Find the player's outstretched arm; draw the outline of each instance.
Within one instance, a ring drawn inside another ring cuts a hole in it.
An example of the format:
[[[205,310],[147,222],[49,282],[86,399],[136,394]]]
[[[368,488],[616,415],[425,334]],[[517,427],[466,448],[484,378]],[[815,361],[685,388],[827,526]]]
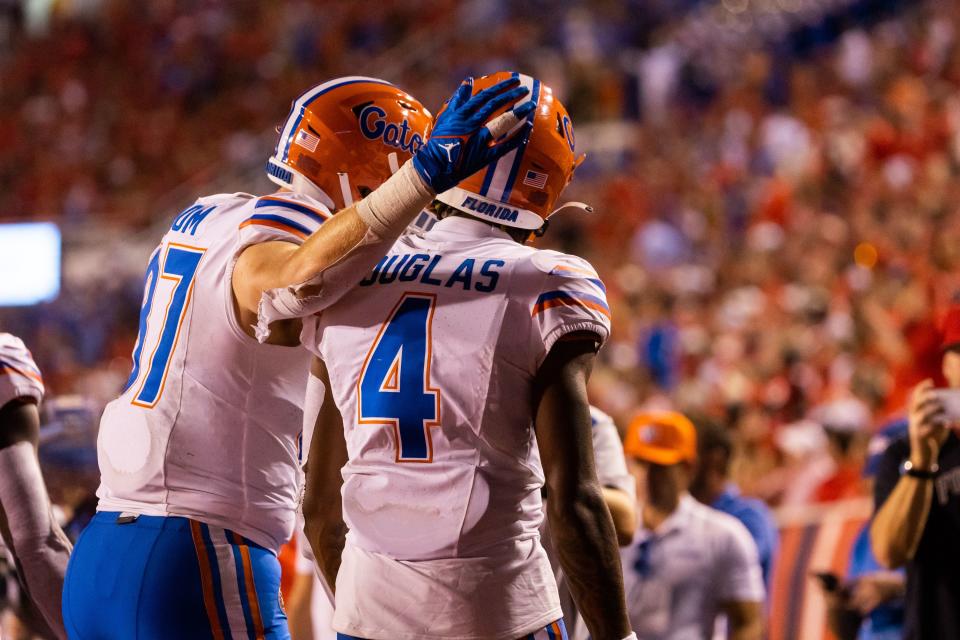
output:
[[[304,531],[319,568],[331,591],[334,592],[347,530],[342,514],[341,491],[343,480],[341,470],[348,460],[342,418],[333,398],[328,374],[324,362],[315,358],[311,372],[322,381],[325,391],[322,407],[318,415],[306,464],[306,483],[303,503]]]
[[[4,541],[13,554],[29,595],[43,615],[51,630],[60,638],[66,638],[61,610],[61,598],[64,578],[72,547],[52,515],[50,503],[38,462],[36,449],[39,433],[39,414],[36,402],[33,398],[19,398],[6,403],[0,410],[0,526]]]
[[[242,253],[235,267],[233,279],[234,294],[241,310],[257,313],[266,292],[276,292],[272,300],[275,312],[267,322],[313,314],[332,303],[358,283],[358,274],[372,267],[415,217],[441,192],[445,191],[523,143],[531,125],[528,121],[518,127],[536,107],[530,101],[491,120],[492,114],[505,105],[517,103],[529,90],[518,86],[519,79],[510,79],[472,96],[472,79],[467,79],[450,99],[424,144],[394,175],[358,203],[339,212],[326,222],[301,245],[273,242],[252,246]],[[308,284],[298,293],[291,294],[286,289]],[[313,298],[312,304],[305,302],[304,297]],[[342,261],[349,253],[351,260]]]
[[[583,339],[557,341],[540,368],[535,385],[535,426],[549,494],[547,508],[550,527],[562,567],[569,580],[571,592],[593,638],[600,640],[620,640],[631,635],[626,607],[616,530],[605,502],[595,468],[589,408],[586,385],[595,355],[596,343],[591,334],[583,334]]]

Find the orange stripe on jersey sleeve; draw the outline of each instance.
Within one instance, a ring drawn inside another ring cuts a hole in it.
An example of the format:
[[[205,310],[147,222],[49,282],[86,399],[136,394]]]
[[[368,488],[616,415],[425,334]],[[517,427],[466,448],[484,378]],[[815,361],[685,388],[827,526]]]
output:
[[[35,380],[41,384],[44,384],[41,376],[31,371],[19,368],[8,363],[0,362],[0,375],[10,375],[17,374]]]
[[[541,295],[534,306],[532,311],[531,316],[535,316],[551,308],[562,306],[578,306],[594,310],[611,319],[610,310],[602,300],[581,294],[573,294],[559,291]]]
[[[595,278],[599,277],[598,274],[593,271],[585,269],[564,265],[557,265],[551,269],[551,272],[558,271],[562,271],[590,276]]]

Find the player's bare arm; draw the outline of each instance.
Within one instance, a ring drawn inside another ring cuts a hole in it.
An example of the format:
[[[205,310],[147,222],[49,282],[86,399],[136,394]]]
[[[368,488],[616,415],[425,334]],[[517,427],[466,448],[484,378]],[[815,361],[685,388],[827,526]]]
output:
[[[57,637],[66,637],[59,605],[64,575],[71,548],[70,543],[52,516],[49,500],[39,466],[36,450],[39,434],[40,417],[36,401],[31,397],[21,397],[7,402],[0,410],[0,531],[7,546],[13,553],[31,599],[37,604],[48,624]]]
[[[351,206],[329,219],[301,245],[282,241],[267,242],[250,246],[241,255],[234,270],[233,283],[234,293],[241,311],[256,314],[262,292],[308,281],[354,249],[363,239],[369,228],[358,215],[355,206]]]
[[[541,366],[535,385],[535,426],[550,498],[547,502],[548,516],[561,565],[569,580],[573,596],[593,638],[618,640],[631,634],[623,592],[623,584],[616,532],[597,477],[593,454],[590,416],[586,385],[595,355],[596,343],[591,334],[581,334],[582,339],[558,341]]]
[[[343,518],[341,502],[341,489],[343,482],[341,471],[348,459],[342,418],[332,395],[328,372],[323,362],[315,357],[312,367],[312,374],[321,380],[325,388],[325,397],[317,418],[306,467],[306,484],[302,510],[305,522],[304,531],[320,569],[331,591],[335,591],[336,579],[339,568],[347,530]]]
[[[260,299],[265,291],[308,281],[349,253],[362,242],[369,228],[360,218],[354,206],[332,217],[301,245],[283,241],[272,241],[249,246],[241,255],[234,270],[232,283],[240,324],[250,336],[254,336],[253,327],[257,322],[257,311]],[[277,344],[294,345],[299,343],[300,325],[299,318],[272,323],[269,342]]]
[[[363,244],[371,249],[362,253],[362,264],[351,264],[347,273],[335,274],[315,287],[349,290],[355,282],[342,282],[374,264],[408,225],[436,196],[518,146],[529,126],[521,127],[508,138],[494,143],[528,116],[535,106],[531,101],[491,119],[497,110],[520,99],[529,92],[513,77],[472,96],[472,80],[465,81],[449,101],[424,145],[394,175],[359,202],[342,210],[325,223],[300,246],[283,242],[271,242],[249,248],[242,253],[234,269],[233,290],[240,312],[257,314],[263,293],[311,282]],[[317,311],[304,309],[304,315]],[[328,304],[335,299],[327,294]]]
[[[36,401],[29,397],[22,397],[13,400],[4,405],[0,410],[0,451],[22,442],[27,442],[36,447],[39,440],[39,413]]]

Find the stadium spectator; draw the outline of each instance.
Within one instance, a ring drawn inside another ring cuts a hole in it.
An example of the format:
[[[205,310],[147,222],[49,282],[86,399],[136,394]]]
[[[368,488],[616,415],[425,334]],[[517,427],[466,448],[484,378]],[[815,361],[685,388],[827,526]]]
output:
[[[908,435],[894,441],[886,450],[878,466],[874,495],[876,511],[870,531],[874,552],[880,564],[888,568],[905,566],[907,574],[904,638],[911,640],[960,637],[960,550],[957,544],[960,533],[960,416],[945,402],[941,391],[929,379],[916,386],[911,395],[908,419]],[[949,310],[944,323],[942,347],[942,373],[954,395],[960,387],[960,305]]]
[[[690,487],[690,494],[702,503],[736,518],[745,526],[756,544],[765,585],[769,587],[779,536],[775,522],[769,508],[761,500],[742,496],[737,485],[729,480],[730,464],[734,454],[733,442],[729,432],[712,421],[698,419],[695,423],[697,430],[698,456],[694,475]]]
[[[868,403],[873,423],[903,408],[911,388],[941,368],[935,317],[960,284],[960,46],[960,15],[951,3],[826,0],[767,3],[674,1],[601,3],[474,0],[468,3],[383,1],[374,14],[340,0],[323,3],[129,3],[117,0],[12,4],[0,12],[0,129],[7,144],[0,163],[0,220],[56,219],[65,231],[64,289],[54,304],[0,310],[0,326],[26,337],[53,393],[82,393],[106,402],[129,376],[147,249],[138,245],[138,230],[183,199],[183,190],[201,190],[223,166],[230,176],[216,191],[250,191],[275,124],[264,95],[286,95],[322,76],[344,71],[389,76],[436,101],[446,81],[510,64],[549,79],[579,121],[595,120],[596,133],[577,141],[589,153],[570,195],[595,205],[601,214],[579,224],[558,216],[545,240],[589,258],[605,280],[617,326],[595,369],[590,394],[604,410],[623,420],[648,398],[708,415],[726,427],[739,452],[729,474],[743,492],[777,506],[812,502],[835,461],[836,450],[816,423],[801,424],[811,408],[849,392]],[[757,30],[799,21],[803,26],[758,39]],[[854,473],[845,474],[842,496],[861,491]],[[857,17],[822,20],[823,13],[846,8]]]
[[[842,583],[838,580],[834,583],[834,588],[825,590],[828,607],[828,624],[839,640],[899,640],[903,637],[905,574],[903,570],[887,570],[878,563],[872,551],[870,537],[870,521],[864,525],[853,544],[850,554],[846,580]],[[898,419],[881,429],[870,441],[868,450],[870,455],[863,470],[865,478],[872,480],[885,451],[893,440],[907,434],[907,421]]]
[[[863,495],[862,481],[863,453],[867,439],[866,429],[870,419],[869,409],[862,402],[854,398],[848,398],[828,403],[814,411],[812,415],[823,429],[827,439],[829,455],[834,465],[833,472],[817,486],[813,496],[815,502],[826,502]]]
[[[673,411],[639,414],[630,424],[624,444],[630,470],[635,477],[639,509],[639,526],[633,542],[621,551],[628,608],[634,630],[644,640],[679,640],[685,638],[711,638],[719,616],[725,615],[729,638],[737,640],[759,640],[763,634],[762,611],[764,585],[756,547],[745,527],[733,517],[698,503],[687,491],[697,454],[696,429],[685,416]]]

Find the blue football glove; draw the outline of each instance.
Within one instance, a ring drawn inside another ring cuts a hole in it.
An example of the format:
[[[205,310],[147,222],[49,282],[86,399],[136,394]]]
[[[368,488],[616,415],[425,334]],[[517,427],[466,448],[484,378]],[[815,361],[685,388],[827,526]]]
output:
[[[438,117],[430,136],[413,158],[414,166],[425,183],[437,193],[444,192],[526,142],[534,124],[527,118],[537,107],[531,100],[487,122],[491,115],[505,105],[516,102],[530,91],[526,88],[517,86],[520,79],[514,78],[503,81],[472,96],[473,80],[468,77],[448,101],[446,108]]]

